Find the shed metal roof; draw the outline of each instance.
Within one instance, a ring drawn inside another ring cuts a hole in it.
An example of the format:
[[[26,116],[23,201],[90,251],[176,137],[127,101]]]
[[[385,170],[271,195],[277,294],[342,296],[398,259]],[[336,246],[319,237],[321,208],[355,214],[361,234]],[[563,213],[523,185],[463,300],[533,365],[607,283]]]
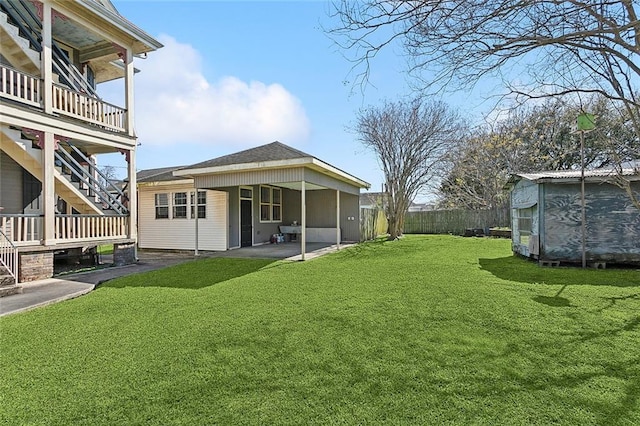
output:
[[[513,174],[509,180],[509,184],[513,184],[521,179],[526,179],[530,181],[538,183],[545,182],[573,182],[581,178],[581,170],[564,170],[560,171],[544,171],[525,173],[519,173]],[[586,180],[593,181],[608,181],[616,176],[621,175],[628,179],[633,181],[640,180],[640,169],[634,168],[625,168],[618,170],[611,168],[601,168],[599,169],[585,170],[584,175]]]

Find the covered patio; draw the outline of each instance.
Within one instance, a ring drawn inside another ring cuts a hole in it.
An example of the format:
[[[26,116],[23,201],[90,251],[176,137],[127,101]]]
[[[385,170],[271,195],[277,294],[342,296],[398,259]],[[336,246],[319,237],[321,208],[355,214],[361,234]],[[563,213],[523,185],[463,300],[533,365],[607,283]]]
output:
[[[300,260],[305,260],[318,248],[334,245],[337,250],[345,242],[360,242],[359,205],[360,188],[368,188],[369,184],[312,156],[278,142],[266,145],[196,164],[173,171],[173,177],[180,179],[191,179],[196,193],[203,191],[214,191],[227,194],[224,197],[227,211],[227,246],[230,254],[249,247],[259,250],[264,246],[274,246],[271,250],[264,248],[264,253],[288,252],[287,258],[299,256]],[[194,241],[196,255],[200,249],[200,222],[196,214],[194,218]],[[271,241],[273,234],[289,234],[291,242],[281,245],[264,244]]]

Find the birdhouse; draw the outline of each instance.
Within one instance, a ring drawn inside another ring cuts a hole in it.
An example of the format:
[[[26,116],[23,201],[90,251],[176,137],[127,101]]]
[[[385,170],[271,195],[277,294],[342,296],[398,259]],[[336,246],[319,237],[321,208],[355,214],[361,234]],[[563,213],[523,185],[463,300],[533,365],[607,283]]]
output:
[[[577,127],[578,131],[590,131],[595,129],[595,118],[593,114],[587,113],[583,113],[577,116]]]

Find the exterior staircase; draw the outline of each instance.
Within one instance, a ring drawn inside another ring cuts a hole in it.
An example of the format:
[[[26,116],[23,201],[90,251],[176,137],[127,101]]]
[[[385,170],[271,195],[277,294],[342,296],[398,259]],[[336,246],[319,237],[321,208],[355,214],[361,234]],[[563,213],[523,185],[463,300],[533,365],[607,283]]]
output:
[[[20,35],[20,31],[18,27],[12,24],[7,14],[0,10],[0,44],[2,48],[2,55],[16,68],[30,74],[36,75],[40,75],[40,53],[33,49],[29,40]]]
[[[85,182],[73,182],[70,175],[64,174],[57,168],[54,172],[56,194],[62,198],[72,207],[81,214],[92,214],[103,215],[113,213],[122,213],[121,211],[115,212],[111,206],[95,202],[96,198],[93,194],[97,192],[103,192],[107,190],[95,188],[85,177]],[[0,148],[29,173],[42,182],[44,180],[42,162],[42,150],[32,147],[32,141],[23,137],[22,132],[4,125],[0,130]]]
[[[10,295],[22,293],[22,287],[16,284],[15,278],[9,273],[4,265],[0,264],[0,297],[10,296]]]
[[[34,75],[39,76],[41,63],[40,57],[42,39],[41,38],[42,25],[39,19],[27,5],[26,0],[1,0],[0,5],[0,43],[4,57],[19,71]],[[83,75],[69,59],[54,40],[52,44],[52,54],[53,66],[52,73],[53,81],[94,98],[100,99],[94,87],[89,84]]]

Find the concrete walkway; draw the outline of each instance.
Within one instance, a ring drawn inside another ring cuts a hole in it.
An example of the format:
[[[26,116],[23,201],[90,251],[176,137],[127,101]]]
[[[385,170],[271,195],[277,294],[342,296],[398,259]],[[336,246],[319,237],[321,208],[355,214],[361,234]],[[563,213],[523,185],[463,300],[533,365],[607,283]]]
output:
[[[108,267],[91,271],[73,274],[63,275],[53,278],[21,284],[23,293],[0,298],[0,317],[40,307],[81,296],[91,291],[100,284],[113,279],[138,273],[152,271],[196,259],[193,252],[139,251],[139,261],[135,264],[118,267]],[[201,252],[199,258],[222,257],[257,258],[270,258],[294,261],[301,260],[299,245],[290,243],[257,246],[218,252]],[[309,243],[307,247],[306,259],[309,260],[337,250],[337,246],[323,243]],[[111,256],[103,256],[103,263],[111,263]]]
[[[56,279],[57,278],[51,278],[27,283],[20,284],[22,287],[22,293],[0,298],[0,316],[7,315],[24,311],[70,299],[83,295],[91,291],[95,288],[94,284]]]

